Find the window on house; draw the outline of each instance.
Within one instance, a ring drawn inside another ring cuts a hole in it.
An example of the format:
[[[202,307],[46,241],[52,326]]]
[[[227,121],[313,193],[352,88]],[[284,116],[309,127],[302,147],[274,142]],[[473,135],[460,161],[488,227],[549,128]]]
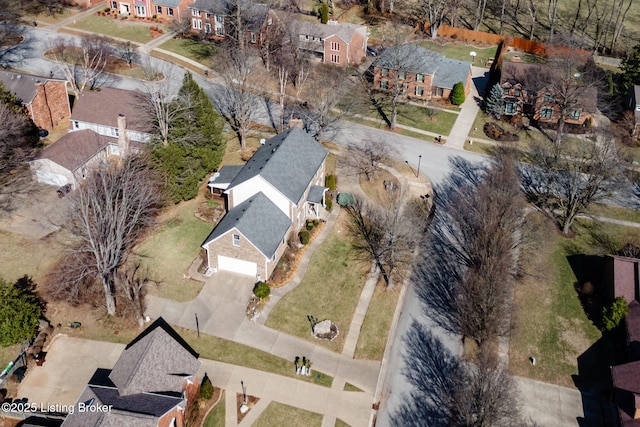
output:
[[[168,8],[167,11],[168,16],[174,16],[174,12],[173,8]]]
[[[255,45],[256,41],[256,34],[252,32],[251,35],[251,43],[254,43]]]
[[[267,21],[267,25],[269,26],[272,25],[273,21],[272,23],[272,19],[270,16]]]
[[[333,54],[331,56],[331,63],[338,64],[340,59],[339,55]]]
[[[384,90],[388,90],[388,81],[386,80],[381,80],[380,83],[380,88]]]
[[[388,69],[383,68],[382,70],[381,68],[381,75],[385,77],[388,76]]]
[[[83,167],[81,171],[82,179],[86,179],[87,175],[87,168],[85,167]]]
[[[505,95],[509,95],[510,93],[510,88],[506,87],[504,88],[503,89],[503,94]]]
[[[205,13],[205,19],[209,20],[211,15],[210,13]]]
[[[398,73],[398,77],[401,81],[402,80],[406,79],[406,72],[402,71],[399,71]]]
[[[233,234],[233,245],[236,246],[240,246],[240,235],[236,234]]]
[[[221,37],[224,36],[224,27],[222,26],[216,26],[215,31],[217,36]]]
[[[215,21],[220,24],[223,24],[224,22],[224,17],[219,15],[216,15],[215,17]]]
[[[74,128],[77,129],[79,128],[79,123],[78,121],[74,121]]]
[[[135,7],[136,13],[136,15],[142,17],[146,16],[146,8],[143,6],[137,6]]]
[[[508,114],[512,115],[516,113],[517,113],[518,108],[517,103],[506,103],[505,106],[505,113]]]
[[[553,102],[555,101],[555,97],[551,94],[549,93],[545,93],[543,99],[544,102]]]
[[[520,88],[516,88],[515,91],[515,96],[519,97],[521,94],[521,90]]]
[[[118,128],[114,128],[113,131],[115,132],[113,132],[116,137],[119,137],[119,130]]]
[[[544,107],[543,109],[542,107],[540,114],[540,118],[545,119],[549,119],[552,117],[553,113],[553,109],[548,107]]]
[[[115,1],[111,1],[111,5],[112,9],[117,9],[117,2]]]
[[[331,50],[334,51],[340,51],[340,46],[339,42],[331,42]]]
[[[422,74],[417,74],[416,77],[416,81],[419,82],[424,82],[424,75]]]
[[[205,23],[205,25],[204,29],[206,34],[210,34],[211,32],[211,24],[209,23]]]
[[[198,30],[202,29],[202,20],[198,19],[197,22],[197,29],[200,29]]]
[[[192,28],[197,29],[197,21],[196,19],[192,19]]]
[[[162,6],[156,5],[156,13],[158,14],[162,14]]]
[[[581,111],[582,110],[576,109],[575,109],[570,112],[570,119],[577,120],[579,120],[580,119]]]
[[[195,9],[192,9],[192,16],[200,16],[200,11]]]
[[[436,87],[435,90],[435,96],[442,97],[444,94],[444,89],[442,88]]]
[[[423,96],[424,90],[423,86],[415,86],[415,95],[420,97]]]

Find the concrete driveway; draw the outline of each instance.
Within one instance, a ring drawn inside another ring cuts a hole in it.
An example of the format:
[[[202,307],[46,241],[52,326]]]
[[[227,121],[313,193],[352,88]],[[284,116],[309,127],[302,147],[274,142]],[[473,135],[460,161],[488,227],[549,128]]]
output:
[[[38,405],[56,404],[69,405],[74,404],[97,368],[112,368],[125,346],[121,344],[102,342],[70,337],[63,335],[57,335],[48,348],[45,363],[41,366],[35,366],[29,368],[25,377],[18,389],[17,397],[27,397],[30,403]]]
[[[163,317],[167,322],[191,329],[196,329],[196,315],[197,315],[200,331],[227,339],[233,339],[246,316],[245,311],[255,283],[255,277],[220,271],[206,279],[206,283],[197,298],[185,303],[149,295],[147,297],[147,315],[153,318]]]

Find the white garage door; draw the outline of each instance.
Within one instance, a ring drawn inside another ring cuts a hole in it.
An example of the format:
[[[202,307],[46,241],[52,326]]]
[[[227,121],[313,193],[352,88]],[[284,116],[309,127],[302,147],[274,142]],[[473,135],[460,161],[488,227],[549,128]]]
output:
[[[68,182],[67,178],[63,175],[52,172],[47,171],[37,170],[36,173],[36,180],[42,183],[57,186],[61,186],[67,184]]]
[[[245,261],[218,255],[218,269],[243,274],[250,275],[255,277],[257,274],[257,264],[253,262]]]

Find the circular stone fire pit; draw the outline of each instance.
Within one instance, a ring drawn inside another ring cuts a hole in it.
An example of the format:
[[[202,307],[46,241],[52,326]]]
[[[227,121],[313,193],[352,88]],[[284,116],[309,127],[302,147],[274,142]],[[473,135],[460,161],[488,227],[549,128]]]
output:
[[[339,331],[337,325],[330,320],[327,319],[317,323],[313,326],[312,331],[312,335],[316,338],[330,341],[334,339],[339,335]]]

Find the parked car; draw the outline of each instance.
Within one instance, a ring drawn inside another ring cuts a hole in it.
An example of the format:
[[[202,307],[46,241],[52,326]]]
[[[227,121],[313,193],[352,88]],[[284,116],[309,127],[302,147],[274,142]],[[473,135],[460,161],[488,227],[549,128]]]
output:
[[[71,188],[71,184],[65,184],[57,189],[57,194],[59,198],[62,198],[71,191],[72,187]]]
[[[374,57],[378,56],[377,55],[377,51],[371,47],[368,46],[366,49],[367,55]]]

